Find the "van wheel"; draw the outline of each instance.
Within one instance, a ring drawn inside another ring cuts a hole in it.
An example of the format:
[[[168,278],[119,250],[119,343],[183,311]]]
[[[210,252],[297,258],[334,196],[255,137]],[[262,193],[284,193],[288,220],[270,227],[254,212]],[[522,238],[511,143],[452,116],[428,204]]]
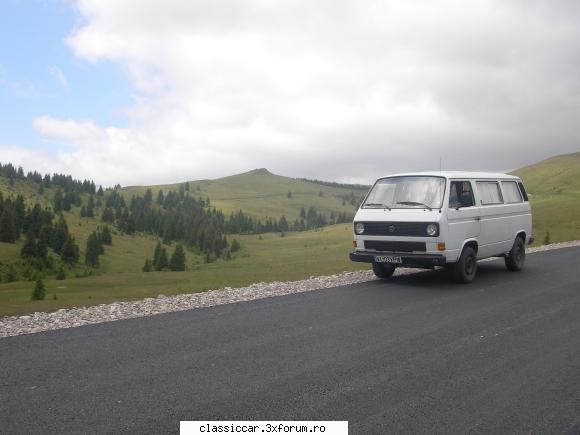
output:
[[[454,264],[452,272],[454,281],[461,283],[470,283],[473,281],[477,271],[477,260],[475,251],[471,246],[466,246],[463,250],[458,261]]]
[[[520,271],[523,267],[525,263],[525,250],[524,243],[521,237],[516,237],[512,248],[509,253],[505,258],[505,264],[509,272]]]
[[[388,264],[376,263],[372,263],[373,271],[376,276],[381,279],[386,279],[392,276],[396,268],[396,266]]]

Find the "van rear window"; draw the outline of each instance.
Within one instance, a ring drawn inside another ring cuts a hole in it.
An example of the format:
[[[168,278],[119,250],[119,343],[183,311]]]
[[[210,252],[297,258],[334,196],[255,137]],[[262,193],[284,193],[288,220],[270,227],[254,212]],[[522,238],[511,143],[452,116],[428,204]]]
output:
[[[522,203],[522,197],[519,189],[515,181],[501,181],[504,199],[506,203]]]

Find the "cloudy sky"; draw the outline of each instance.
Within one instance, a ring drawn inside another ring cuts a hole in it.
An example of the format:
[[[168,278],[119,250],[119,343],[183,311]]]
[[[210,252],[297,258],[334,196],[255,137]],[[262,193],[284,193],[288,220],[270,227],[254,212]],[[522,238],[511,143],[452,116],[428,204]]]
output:
[[[441,157],[444,169],[510,170],[556,154],[580,151],[580,2],[575,0],[461,1],[219,0],[5,0],[0,15],[0,161],[24,165],[26,170],[59,171],[107,184],[148,184],[225,176],[261,167],[282,175],[364,183],[390,172],[438,169]]]

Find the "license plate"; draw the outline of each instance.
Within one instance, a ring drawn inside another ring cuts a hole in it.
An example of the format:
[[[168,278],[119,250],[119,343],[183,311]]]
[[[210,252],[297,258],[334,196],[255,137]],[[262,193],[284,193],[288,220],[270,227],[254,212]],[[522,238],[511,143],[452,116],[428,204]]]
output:
[[[374,261],[378,263],[387,263],[398,264],[402,264],[402,259],[401,257],[391,256],[374,256]]]

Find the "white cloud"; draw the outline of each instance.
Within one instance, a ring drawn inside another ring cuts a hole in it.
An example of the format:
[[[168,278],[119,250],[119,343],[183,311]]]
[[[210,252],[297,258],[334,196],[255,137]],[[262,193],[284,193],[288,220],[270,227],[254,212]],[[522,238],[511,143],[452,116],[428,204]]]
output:
[[[437,169],[440,155],[447,169],[506,170],[550,155],[579,149],[580,79],[578,75],[580,42],[579,9],[575,2],[475,1],[316,1],[217,0],[207,1],[79,0],[77,6],[84,23],[66,39],[76,56],[89,62],[111,61],[121,64],[136,95],[135,103],[125,110],[128,125],[122,129],[96,125],[92,121],[55,119],[48,115],[36,119],[33,126],[48,139],[63,144],[56,161],[77,173],[107,183],[149,183],[221,176],[263,166],[277,173],[326,179],[367,181],[390,171]]]

